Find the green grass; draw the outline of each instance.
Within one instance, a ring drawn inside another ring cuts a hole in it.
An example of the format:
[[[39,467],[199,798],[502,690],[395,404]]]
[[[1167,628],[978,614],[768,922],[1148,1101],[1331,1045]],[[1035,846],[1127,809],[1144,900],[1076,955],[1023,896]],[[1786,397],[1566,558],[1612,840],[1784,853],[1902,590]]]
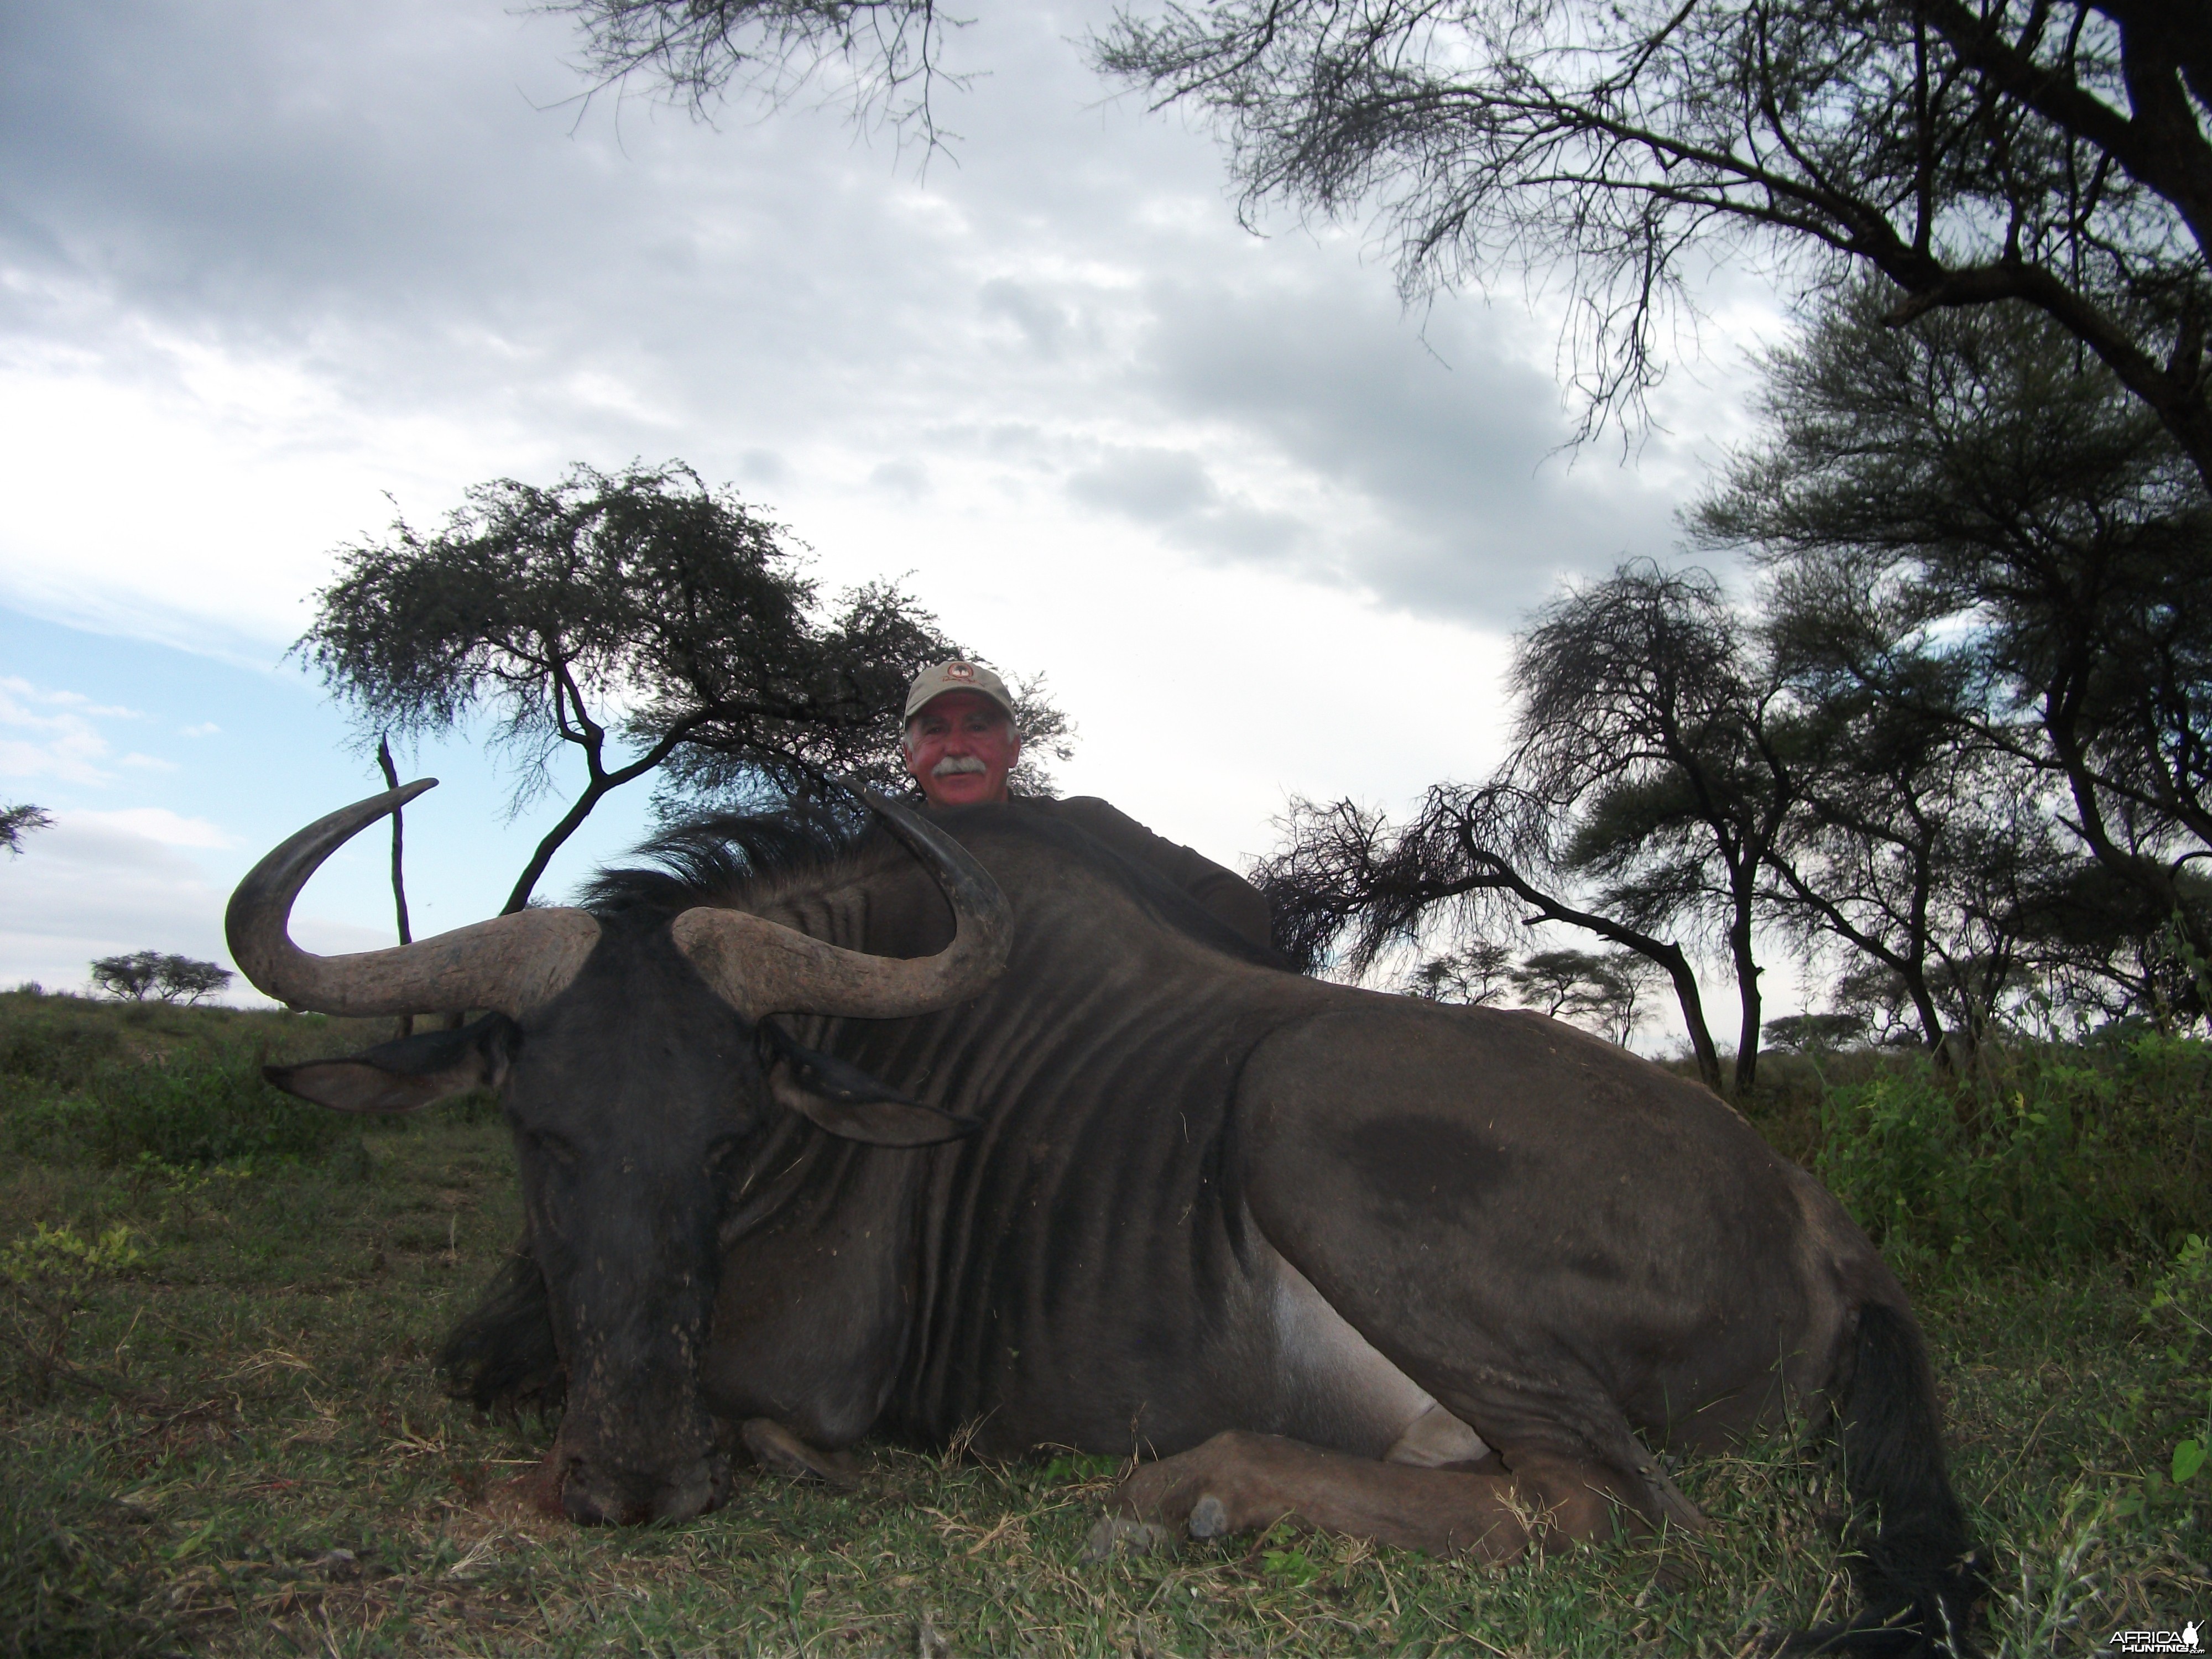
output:
[[[0,1294],[0,1654],[1277,1654],[1736,1655],[1752,1632],[1832,1615],[1849,1599],[1835,1537],[1841,1499],[1825,1468],[1781,1443],[1685,1466],[1677,1478],[1717,1524],[1698,1545],[1574,1550],[1500,1571],[1289,1534],[1087,1566],[1076,1559],[1114,1472],[1066,1456],[1006,1467],[873,1445],[860,1489],[846,1495],[745,1474],[726,1509],[686,1524],[606,1531],[547,1522],[505,1488],[544,1451],[547,1425],[484,1421],[439,1395],[428,1358],[519,1231],[505,1131],[481,1111],[447,1112],[229,1164],[104,1154],[83,1139],[0,1164],[0,1249],[15,1246],[19,1291]],[[1942,1253],[1920,1264],[1915,1293],[1937,1350],[1957,1469],[1998,1581],[1989,1645],[2003,1655],[2099,1651],[2113,1628],[2212,1615],[2205,1472],[2181,1488],[2149,1480],[2203,1414],[2202,1352],[2167,1307],[2146,1323],[2157,1258],[2142,1255],[1991,1268]],[[73,1090],[98,1104],[103,1070],[128,1058],[83,1033],[112,1027],[138,1066],[187,1066],[265,1044],[272,1056],[329,1051],[382,1034],[285,1017],[168,1013],[130,1024],[113,1008],[0,996],[0,1055],[28,1024],[49,1071],[0,1077],[7,1119]],[[80,1240],[92,1257],[37,1243],[40,1227]]]

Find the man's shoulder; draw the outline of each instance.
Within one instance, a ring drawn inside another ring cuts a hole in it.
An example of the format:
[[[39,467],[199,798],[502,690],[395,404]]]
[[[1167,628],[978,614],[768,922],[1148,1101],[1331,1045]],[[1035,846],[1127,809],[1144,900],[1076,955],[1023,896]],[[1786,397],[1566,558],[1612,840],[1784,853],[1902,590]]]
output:
[[[1009,794],[1009,805],[1058,816],[1080,817],[1105,813],[1119,817],[1127,817],[1103,798],[1093,796],[1059,797],[1038,794]]]
[[[1092,796],[1059,797],[1042,796],[1009,796],[1009,805],[1063,821],[1109,839],[1135,834],[1152,836],[1154,833],[1103,798]]]

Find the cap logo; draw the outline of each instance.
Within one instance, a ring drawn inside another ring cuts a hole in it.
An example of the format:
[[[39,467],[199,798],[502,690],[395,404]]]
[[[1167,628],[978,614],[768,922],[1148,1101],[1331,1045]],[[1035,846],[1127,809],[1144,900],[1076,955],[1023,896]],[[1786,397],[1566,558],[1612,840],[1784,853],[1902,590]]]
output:
[[[974,665],[963,661],[955,661],[947,664],[943,671],[947,679],[972,680],[975,678],[976,671]]]

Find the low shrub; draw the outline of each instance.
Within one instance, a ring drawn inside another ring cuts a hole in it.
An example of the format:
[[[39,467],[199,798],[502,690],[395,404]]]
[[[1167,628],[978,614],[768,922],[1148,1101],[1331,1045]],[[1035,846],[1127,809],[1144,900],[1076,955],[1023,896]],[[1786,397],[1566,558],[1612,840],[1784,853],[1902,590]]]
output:
[[[88,1239],[66,1224],[53,1228],[39,1222],[33,1231],[0,1249],[0,1289],[8,1291],[17,1325],[8,1345],[27,1359],[33,1399],[44,1400],[58,1371],[67,1374],[67,1347],[89,1287],[96,1280],[142,1266],[144,1259],[133,1229],[118,1223]]]
[[[101,1066],[115,1059],[123,1049],[120,1036],[112,1025],[50,1022],[12,1023],[0,1030],[0,1078],[16,1086],[33,1085],[50,1090],[79,1088],[87,1085]]]
[[[2202,1496],[2212,1484],[2212,1251],[2203,1236],[2192,1234],[2185,1241],[2167,1270],[2156,1281],[2142,1317],[2170,1370],[2166,1391],[2183,1432],[2175,1437],[2165,1468],[2148,1474],[2139,1500],[2140,1506],[2156,1509],[2172,1497]]]
[[[3,1132],[11,1152],[53,1162],[88,1161],[108,1166],[135,1164],[143,1157],[170,1165],[203,1165],[319,1158],[356,1136],[349,1120],[276,1091],[262,1078],[258,1053],[234,1049],[179,1054],[166,1064],[108,1062],[76,1091],[15,1100],[5,1115]]]
[[[2106,1048],[2027,1048],[1985,1056],[1971,1077],[1945,1075],[1923,1056],[1899,1060],[1878,1074],[1831,1088],[1819,1101],[1810,1160],[1815,1171],[1899,1266],[2043,1267],[2107,1255],[2166,1256],[2186,1233],[2212,1225],[2212,1048],[2197,1042],[2148,1036]]]

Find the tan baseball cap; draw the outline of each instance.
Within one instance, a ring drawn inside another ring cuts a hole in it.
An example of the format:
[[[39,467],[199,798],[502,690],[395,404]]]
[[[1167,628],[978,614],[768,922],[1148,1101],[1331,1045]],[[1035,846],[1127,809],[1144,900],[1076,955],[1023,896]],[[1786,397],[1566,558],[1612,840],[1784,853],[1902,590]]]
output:
[[[936,697],[954,691],[975,691],[989,698],[1004,709],[1010,720],[1016,718],[1014,706],[1001,678],[988,668],[956,658],[924,669],[913,681],[906,704],[904,719],[910,720]]]

